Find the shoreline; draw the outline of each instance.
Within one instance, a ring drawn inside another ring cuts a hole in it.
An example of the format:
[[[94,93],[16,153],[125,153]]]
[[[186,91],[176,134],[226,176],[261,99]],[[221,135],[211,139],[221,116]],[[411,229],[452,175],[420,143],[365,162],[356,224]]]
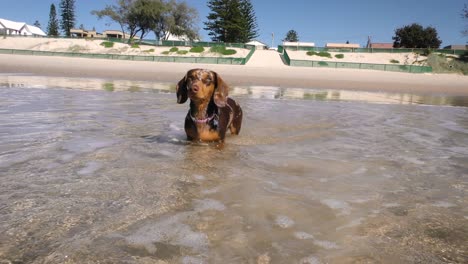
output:
[[[139,81],[176,83],[183,77],[187,70],[194,68],[206,68],[216,71],[230,86],[272,86],[286,88],[339,89],[343,90],[406,93],[421,94],[438,94],[462,96],[468,96],[468,76],[449,74],[424,74],[389,72],[369,70],[315,68],[286,66],[256,67],[245,65],[201,64],[130,61],[97,59],[17,55],[0,54],[0,72],[4,74],[22,74],[57,77],[92,78]]]

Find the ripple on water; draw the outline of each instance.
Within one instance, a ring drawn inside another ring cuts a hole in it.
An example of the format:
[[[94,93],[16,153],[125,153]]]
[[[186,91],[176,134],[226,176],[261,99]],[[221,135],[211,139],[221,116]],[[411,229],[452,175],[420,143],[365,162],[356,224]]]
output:
[[[150,252],[156,252],[157,250],[155,243],[160,243],[180,246],[191,249],[196,252],[204,252],[207,248],[209,243],[206,234],[193,231],[190,226],[184,223],[191,214],[187,213],[180,213],[176,215],[158,219],[158,221],[147,223],[125,237],[128,244],[132,246],[142,246]]]

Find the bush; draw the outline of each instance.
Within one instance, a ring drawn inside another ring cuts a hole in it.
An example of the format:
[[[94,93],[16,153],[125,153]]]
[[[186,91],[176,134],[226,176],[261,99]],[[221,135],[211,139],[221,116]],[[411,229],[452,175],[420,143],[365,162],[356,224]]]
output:
[[[180,50],[176,47],[172,47],[169,51],[170,52],[177,52]]]
[[[397,64],[401,63],[397,60],[393,59],[389,61],[391,62],[389,63]]]
[[[227,49],[223,51],[222,54],[223,55],[232,55],[237,53],[237,51],[233,49]]]
[[[312,56],[318,56],[323,57],[332,58],[331,54],[327,52],[321,51],[322,52],[309,51],[308,50],[307,55]]]
[[[336,53],[335,58],[339,59],[343,59],[344,58],[344,54],[337,54]]]
[[[178,53],[176,54],[181,55],[185,55],[189,52],[186,50],[181,50],[176,52]]]
[[[331,58],[332,57],[330,53],[322,51],[323,52],[319,52],[318,55],[318,56],[322,57],[326,57]]]
[[[106,48],[112,48],[114,46],[114,42],[105,41],[104,43],[103,41],[100,45],[105,47]]]
[[[162,54],[165,55],[169,55],[170,53],[170,51],[163,51]]]
[[[204,52],[204,47],[198,46],[196,47],[192,47],[190,50],[190,52],[195,53],[200,53]]]

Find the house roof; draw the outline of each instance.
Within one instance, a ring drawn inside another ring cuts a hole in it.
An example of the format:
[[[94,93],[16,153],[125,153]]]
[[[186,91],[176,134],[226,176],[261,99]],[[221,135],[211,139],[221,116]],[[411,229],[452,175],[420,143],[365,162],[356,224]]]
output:
[[[16,22],[0,18],[0,24],[2,24],[4,28],[10,29],[18,31],[22,29],[26,24],[23,22]]]
[[[30,25],[26,25],[25,27],[29,30],[29,32],[33,34],[34,35],[42,36],[46,36],[46,34],[43,30],[38,27]]]
[[[268,46],[263,43],[256,40],[252,40],[254,41],[251,41],[247,43],[244,44],[248,45],[261,46]]]

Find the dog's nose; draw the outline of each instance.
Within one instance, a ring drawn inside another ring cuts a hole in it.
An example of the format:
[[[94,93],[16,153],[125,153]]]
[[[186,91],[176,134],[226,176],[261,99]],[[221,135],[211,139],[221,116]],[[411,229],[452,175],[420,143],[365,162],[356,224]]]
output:
[[[191,90],[195,93],[197,93],[199,90],[200,89],[198,85],[194,84],[193,86],[192,84]]]

